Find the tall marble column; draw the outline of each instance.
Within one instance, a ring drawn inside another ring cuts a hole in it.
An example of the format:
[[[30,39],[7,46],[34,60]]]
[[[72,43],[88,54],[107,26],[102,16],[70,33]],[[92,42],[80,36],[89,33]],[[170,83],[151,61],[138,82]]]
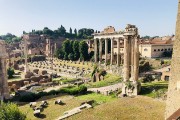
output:
[[[131,57],[131,67],[130,65],[131,71],[131,76],[130,80],[133,81],[134,81],[134,76],[135,78],[134,71],[134,57],[136,57],[134,50],[135,41],[134,43],[134,37],[131,36],[130,39],[131,37],[130,43],[131,41],[131,47],[130,45],[131,49],[131,55],[130,53]]]
[[[111,41],[111,65],[113,65],[114,57],[114,38],[112,38]]]
[[[5,97],[5,99],[9,99],[10,98],[8,85],[7,78],[7,71],[6,64],[6,60],[8,57],[7,52],[6,54],[5,43],[4,41],[0,41],[0,77],[1,75],[0,80],[0,98],[2,101]]]
[[[130,72],[129,74],[130,70],[129,67],[130,69],[129,64],[130,66],[129,61],[129,40],[128,36],[125,36],[124,41],[124,81],[128,81],[129,80],[129,76]]]
[[[24,48],[25,62],[25,67],[24,72],[26,73],[30,71],[28,65],[27,59],[28,51],[27,43],[27,39],[25,37],[24,42]]]
[[[108,39],[105,39],[105,63],[107,66],[107,62],[108,50]]]
[[[102,62],[102,39],[99,39],[99,61]]]
[[[57,43],[54,43],[54,52],[58,51],[57,50]]]
[[[137,81],[138,81],[139,69],[139,54],[140,56],[139,51],[139,45],[138,41],[139,37],[135,37],[134,50],[134,80]]]
[[[120,64],[120,39],[117,39],[117,66],[121,65]]]
[[[94,60],[96,64],[97,62],[97,41],[98,40],[94,39]]]

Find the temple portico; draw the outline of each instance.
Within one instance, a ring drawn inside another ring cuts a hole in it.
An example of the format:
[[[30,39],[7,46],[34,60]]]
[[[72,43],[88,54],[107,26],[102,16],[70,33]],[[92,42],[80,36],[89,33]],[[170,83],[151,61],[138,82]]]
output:
[[[139,94],[138,93],[137,83],[139,71],[139,52],[138,48],[139,44],[138,43],[139,39],[138,30],[135,25],[130,25],[128,24],[124,31],[116,32],[114,28],[114,27],[109,26],[111,27],[106,28],[103,32],[94,34],[94,60],[97,64],[98,60],[100,64],[102,61],[102,51],[103,46],[102,45],[103,41],[105,42],[105,46],[104,49],[105,53],[104,57],[105,55],[104,61],[105,59],[105,65],[107,65],[108,59],[108,53],[110,53],[110,63],[111,67],[112,65],[121,66],[119,65],[123,63],[123,78],[124,84],[122,90],[122,94],[135,95]],[[129,82],[134,86],[134,88],[130,90],[126,84]],[[110,50],[108,50],[109,43],[110,44]],[[116,47],[116,53],[115,51],[114,47],[115,49]],[[122,49],[120,48],[123,48],[123,51],[121,51]],[[122,63],[122,59],[123,57],[123,61]],[[107,41],[111,40],[110,41],[110,42]],[[116,55],[116,60],[115,58]],[[99,51],[99,55],[98,53]]]

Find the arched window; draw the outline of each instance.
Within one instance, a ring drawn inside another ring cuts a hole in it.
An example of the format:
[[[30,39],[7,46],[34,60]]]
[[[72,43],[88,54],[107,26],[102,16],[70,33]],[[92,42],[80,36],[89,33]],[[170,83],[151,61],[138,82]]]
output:
[[[145,47],[144,51],[148,51],[147,47],[146,49]]]
[[[154,49],[154,52],[156,52],[156,49]]]

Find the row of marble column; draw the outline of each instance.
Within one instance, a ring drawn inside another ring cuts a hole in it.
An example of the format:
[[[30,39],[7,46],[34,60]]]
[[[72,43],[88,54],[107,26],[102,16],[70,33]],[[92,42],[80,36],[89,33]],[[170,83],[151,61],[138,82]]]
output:
[[[103,39],[95,39],[94,40],[94,59],[97,64],[98,60],[98,45],[97,47],[98,40],[99,40],[99,60],[101,63],[102,59],[102,43]],[[110,39],[111,41],[111,57],[110,64],[113,65],[114,59],[114,40],[116,39]],[[119,67],[120,63],[120,39],[117,39],[117,64]],[[108,39],[105,39],[105,64],[107,64],[108,50]]]
[[[138,37],[129,36],[125,36],[124,41],[124,81],[128,81],[128,80],[132,81],[136,81],[138,80],[139,68],[139,52]]]
[[[133,80],[137,81],[138,77],[139,65],[139,49],[138,40],[138,36],[134,36],[126,35],[128,36],[124,36],[124,81]],[[95,39],[94,42],[94,59],[97,64],[98,60],[98,47],[97,40],[99,40],[99,60],[101,63],[102,59],[102,40],[104,39]],[[117,40],[117,66],[121,65],[120,64],[120,39],[116,39]],[[113,65],[114,57],[114,39],[111,39],[111,61],[110,59],[111,65]],[[105,39],[105,63],[107,63],[108,47],[108,39]]]

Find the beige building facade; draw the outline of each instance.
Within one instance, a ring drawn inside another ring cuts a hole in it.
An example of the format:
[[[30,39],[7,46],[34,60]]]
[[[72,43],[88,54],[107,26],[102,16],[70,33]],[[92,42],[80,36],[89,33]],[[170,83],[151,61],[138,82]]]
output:
[[[163,57],[164,52],[172,52],[173,50],[173,44],[140,44],[139,46],[139,50],[141,57],[150,58],[158,58]]]

